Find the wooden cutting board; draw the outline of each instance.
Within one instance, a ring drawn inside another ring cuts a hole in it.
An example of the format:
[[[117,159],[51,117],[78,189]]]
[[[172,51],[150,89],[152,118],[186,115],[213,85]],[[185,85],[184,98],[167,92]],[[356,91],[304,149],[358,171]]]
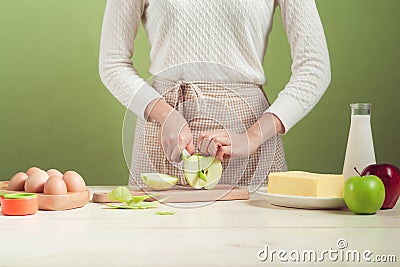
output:
[[[195,189],[191,187],[183,186],[175,186],[169,190],[161,191],[146,190],[146,188],[142,190],[131,190],[132,195],[138,196],[147,194],[156,196],[157,199],[166,199],[162,202],[167,203],[177,203],[200,202],[216,201],[227,200],[248,200],[250,197],[249,191],[245,188],[234,187],[230,185],[217,185],[214,189],[210,190],[202,189]],[[92,201],[96,203],[107,203],[111,202],[107,197],[107,192],[94,192],[93,195]],[[148,199],[149,202],[155,199]]]
[[[85,206],[89,202],[90,196],[89,190],[82,192],[70,192],[65,195],[46,195],[42,193],[35,193],[38,195],[39,209],[44,210],[54,211],[65,210],[77,208]],[[20,191],[11,191],[7,190],[8,185],[8,181],[4,182],[0,182],[0,193],[25,193]]]

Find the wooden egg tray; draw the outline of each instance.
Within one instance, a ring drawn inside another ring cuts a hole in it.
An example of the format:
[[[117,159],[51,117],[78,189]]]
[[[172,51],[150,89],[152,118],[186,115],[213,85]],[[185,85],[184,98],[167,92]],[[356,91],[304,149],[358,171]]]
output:
[[[38,195],[39,209],[42,210],[56,211],[63,210],[67,210],[82,207],[88,203],[90,198],[90,194],[88,190],[82,192],[70,192],[65,195],[48,195],[41,193],[35,193]],[[20,191],[11,191],[7,190],[9,181],[0,182],[0,193],[25,193]]]

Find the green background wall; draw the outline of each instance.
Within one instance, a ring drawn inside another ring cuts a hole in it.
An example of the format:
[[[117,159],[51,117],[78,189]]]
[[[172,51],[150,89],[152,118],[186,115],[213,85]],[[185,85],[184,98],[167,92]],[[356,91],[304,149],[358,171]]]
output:
[[[32,165],[47,169],[54,167],[63,171],[73,169],[81,173],[89,184],[127,184],[128,172],[122,152],[122,126],[125,110],[102,85],[98,73],[98,50],[105,0],[0,0],[0,180],[7,180],[16,172],[25,170]],[[400,136],[399,116],[400,78],[400,36],[398,32],[400,0],[321,0],[317,2],[324,25],[330,50],[333,78],[330,88],[313,111],[284,137],[289,168],[323,172],[340,173],[342,167],[349,126],[349,103],[369,101],[374,105],[372,121],[377,161],[399,164]],[[277,11],[264,66],[270,83],[264,87],[272,101],[290,78],[290,54],[279,11]],[[145,33],[141,30],[136,40],[135,64],[142,76],[147,77],[149,47]]]

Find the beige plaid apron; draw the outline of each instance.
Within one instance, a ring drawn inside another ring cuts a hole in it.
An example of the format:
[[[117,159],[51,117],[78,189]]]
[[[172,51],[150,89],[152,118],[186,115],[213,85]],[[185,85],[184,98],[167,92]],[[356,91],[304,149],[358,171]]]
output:
[[[180,81],[174,82],[156,79],[152,85],[164,98],[166,102],[177,109],[187,121],[194,137],[194,144],[197,149],[197,140],[200,132],[212,131],[220,129],[241,133],[253,125],[269,106],[268,101],[260,85],[249,83],[229,83],[195,82]],[[182,163],[176,164],[167,160],[159,143],[160,124],[156,122],[149,122],[139,119],[136,124],[129,183],[131,185],[142,185],[143,183],[140,177],[140,173],[150,173],[155,172],[168,174],[179,178],[178,184],[187,185],[184,175]],[[223,173],[220,183],[235,185],[257,185],[266,184],[268,172],[285,171],[287,169],[281,137],[277,136],[265,142],[250,158],[235,158],[222,161]]]

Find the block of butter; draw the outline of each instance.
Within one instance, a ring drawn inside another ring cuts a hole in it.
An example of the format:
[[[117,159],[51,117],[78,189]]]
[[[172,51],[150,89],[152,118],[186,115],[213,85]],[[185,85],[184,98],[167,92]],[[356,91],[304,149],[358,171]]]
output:
[[[344,175],[321,174],[299,171],[290,171],[284,172],[270,173],[268,183],[268,193],[290,195],[294,196],[329,197],[336,197],[341,198],[343,197],[344,181]]]

